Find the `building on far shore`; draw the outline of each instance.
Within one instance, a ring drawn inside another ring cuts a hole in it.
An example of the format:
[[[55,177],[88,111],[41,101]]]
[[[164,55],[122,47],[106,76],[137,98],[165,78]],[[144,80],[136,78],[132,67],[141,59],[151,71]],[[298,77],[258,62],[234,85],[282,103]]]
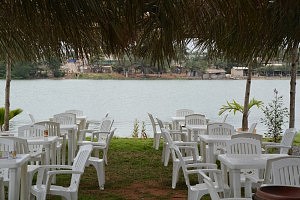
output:
[[[231,77],[234,78],[241,78],[247,75],[248,67],[232,67],[231,72]]]
[[[207,69],[205,73],[203,75],[203,79],[222,79],[226,78],[226,71],[223,69],[210,68],[208,69]]]

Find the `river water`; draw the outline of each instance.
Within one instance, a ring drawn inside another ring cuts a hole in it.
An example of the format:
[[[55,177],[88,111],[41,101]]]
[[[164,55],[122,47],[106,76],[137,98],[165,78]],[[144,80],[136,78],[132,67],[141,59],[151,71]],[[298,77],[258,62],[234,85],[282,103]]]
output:
[[[116,136],[123,137],[131,137],[135,119],[139,121],[141,131],[142,122],[144,121],[146,126],[146,133],[152,137],[152,128],[146,112],[149,112],[165,121],[170,121],[170,117],[175,116],[175,109],[187,108],[206,115],[210,120],[215,121],[223,117],[218,115],[219,108],[228,101],[234,99],[242,104],[244,95],[246,80],[13,80],[11,83],[11,109],[20,108],[24,110],[22,114],[19,115],[12,120],[12,129],[31,121],[27,113],[32,113],[37,120],[42,120],[47,119],[51,116],[69,109],[78,109],[83,110],[88,119],[98,120],[102,119],[107,111],[115,121],[114,125],[117,129]],[[262,100],[265,104],[269,102],[273,99],[273,89],[276,88],[279,92],[279,94],[284,96],[285,106],[289,107],[289,80],[253,80],[251,88],[251,98]],[[249,116],[249,123],[258,122],[257,128],[257,132],[262,134],[266,129],[263,124],[259,123],[260,119],[263,115],[262,111],[253,107]],[[237,128],[241,126],[241,121],[242,115],[238,113],[234,115],[230,113],[226,121],[232,124]],[[296,127],[299,131],[300,109],[300,97],[298,88],[296,100]],[[4,105],[4,95],[5,81],[0,79],[0,105]]]

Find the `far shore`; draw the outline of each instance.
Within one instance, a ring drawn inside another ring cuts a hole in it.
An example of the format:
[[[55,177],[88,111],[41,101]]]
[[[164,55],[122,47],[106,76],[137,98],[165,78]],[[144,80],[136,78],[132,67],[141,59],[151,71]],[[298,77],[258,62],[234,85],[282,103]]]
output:
[[[102,79],[123,80],[246,80],[248,76],[240,77],[231,77],[227,75],[226,76],[225,78],[216,78],[202,79],[202,77],[198,76],[188,76],[184,73],[180,74],[171,73],[155,74],[133,74],[126,77],[122,74],[114,73],[74,73],[72,74],[68,74],[64,77],[61,78],[64,79]],[[252,80],[289,80],[291,76],[252,76]],[[296,78],[299,79],[300,75]]]

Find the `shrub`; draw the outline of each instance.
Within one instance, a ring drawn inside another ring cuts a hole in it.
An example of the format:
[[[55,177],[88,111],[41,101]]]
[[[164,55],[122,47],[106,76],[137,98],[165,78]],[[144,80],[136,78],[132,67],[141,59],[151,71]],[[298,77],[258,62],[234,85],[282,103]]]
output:
[[[262,109],[265,117],[261,119],[261,123],[262,123],[268,127],[268,130],[265,134],[266,137],[270,137],[272,138],[274,142],[278,142],[279,138],[283,131],[282,126],[287,122],[286,118],[289,116],[288,110],[285,106],[284,108],[283,100],[283,96],[278,96],[278,92],[275,87],[274,92],[274,99],[266,106]]]

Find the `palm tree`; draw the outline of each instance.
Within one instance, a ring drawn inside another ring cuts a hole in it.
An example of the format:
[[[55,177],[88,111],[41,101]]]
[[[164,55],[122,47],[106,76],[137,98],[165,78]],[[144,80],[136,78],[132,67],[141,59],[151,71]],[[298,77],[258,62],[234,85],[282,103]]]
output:
[[[5,116],[6,118],[5,114],[6,112],[5,108],[1,107],[0,110],[0,131],[3,131],[3,127],[5,120]],[[9,120],[13,118],[22,112],[24,110],[17,108],[19,109],[15,109],[10,111],[8,116]]]

